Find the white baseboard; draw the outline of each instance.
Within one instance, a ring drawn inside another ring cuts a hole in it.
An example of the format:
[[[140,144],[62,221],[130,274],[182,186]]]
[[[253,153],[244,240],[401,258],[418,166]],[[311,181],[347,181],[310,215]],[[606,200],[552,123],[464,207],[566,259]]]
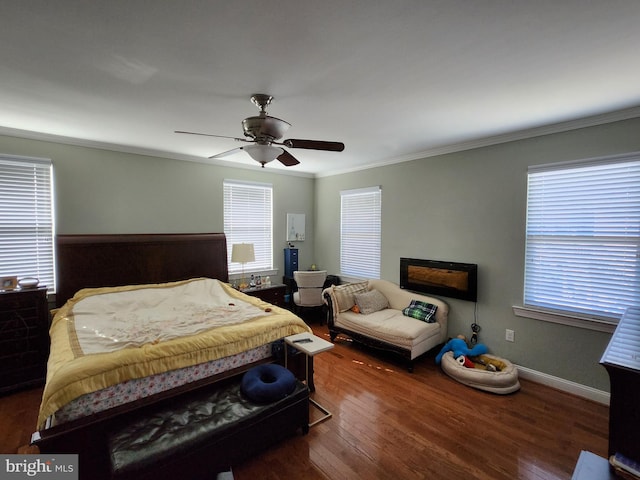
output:
[[[532,381],[569,393],[609,406],[610,398],[610,393],[547,374],[521,366],[517,366],[520,379],[521,378]]]

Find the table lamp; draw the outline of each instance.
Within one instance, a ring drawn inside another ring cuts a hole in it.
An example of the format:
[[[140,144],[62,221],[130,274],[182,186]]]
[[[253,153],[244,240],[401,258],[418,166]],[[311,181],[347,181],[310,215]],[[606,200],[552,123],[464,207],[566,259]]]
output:
[[[239,289],[247,288],[248,285],[245,278],[244,273],[244,264],[255,261],[254,246],[252,243],[242,243],[240,244],[233,244],[232,249],[232,257],[231,261],[243,264],[242,265],[242,275],[241,280],[239,285]]]

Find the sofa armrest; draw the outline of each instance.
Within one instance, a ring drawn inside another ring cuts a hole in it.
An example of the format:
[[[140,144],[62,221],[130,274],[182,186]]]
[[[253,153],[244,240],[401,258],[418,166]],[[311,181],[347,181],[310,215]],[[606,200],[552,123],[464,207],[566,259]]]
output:
[[[410,295],[412,299],[423,301],[437,306],[438,308],[435,315],[435,321],[440,324],[441,329],[440,332],[440,343],[445,343],[448,339],[448,319],[449,307],[447,303],[438,298],[406,291]],[[404,307],[408,306],[408,304]]]
[[[334,292],[332,287],[328,287],[322,291],[323,302],[327,305],[327,323],[329,326],[333,326],[334,320],[337,316],[339,312],[338,311],[337,303]]]

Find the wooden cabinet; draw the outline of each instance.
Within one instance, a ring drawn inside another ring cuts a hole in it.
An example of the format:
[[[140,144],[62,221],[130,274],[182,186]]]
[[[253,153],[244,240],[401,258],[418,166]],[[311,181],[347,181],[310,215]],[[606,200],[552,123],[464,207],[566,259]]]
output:
[[[49,314],[45,287],[26,290],[0,292],[0,393],[4,393],[18,389],[37,385],[42,383],[46,375],[46,366],[49,350]]]
[[[280,307],[286,308],[285,296],[286,290],[286,286],[283,284],[273,284],[271,285],[267,285],[245,289],[242,292],[249,295],[257,297],[267,302]]]
[[[620,321],[601,360],[601,364],[606,368],[610,378],[609,456],[620,453],[633,460],[640,461],[640,399],[640,307],[633,307],[628,309]]]

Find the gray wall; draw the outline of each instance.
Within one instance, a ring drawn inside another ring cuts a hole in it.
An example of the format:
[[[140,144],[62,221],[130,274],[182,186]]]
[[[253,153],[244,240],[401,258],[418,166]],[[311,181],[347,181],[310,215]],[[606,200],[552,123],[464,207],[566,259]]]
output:
[[[273,183],[274,227],[274,261],[280,277],[284,270],[283,249],[286,245],[286,213],[303,213],[307,215],[305,242],[296,242],[302,266],[314,262],[314,179],[310,177],[278,175],[267,168],[254,170],[216,166],[210,164],[115,152],[106,150],[0,136],[0,153],[53,159],[54,172],[54,195],[56,232],[62,234],[97,233],[190,233],[223,231],[223,179],[230,179]]]
[[[609,391],[608,375],[598,361],[611,335],[603,333],[514,316],[512,306],[522,303],[525,237],[527,165],[548,163],[640,151],[640,118],[450,154],[357,172],[316,179],[317,216],[316,257],[330,272],[339,272],[339,246],[340,190],[377,185],[382,185],[382,249],[381,278],[399,282],[399,257],[406,257],[475,263],[479,266],[477,321],[481,325],[480,340],[493,352],[526,367],[602,390]],[[471,334],[470,325],[474,320],[474,303],[446,298],[451,307],[449,335]],[[515,330],[515,343],[505,342],[506,328]]]

